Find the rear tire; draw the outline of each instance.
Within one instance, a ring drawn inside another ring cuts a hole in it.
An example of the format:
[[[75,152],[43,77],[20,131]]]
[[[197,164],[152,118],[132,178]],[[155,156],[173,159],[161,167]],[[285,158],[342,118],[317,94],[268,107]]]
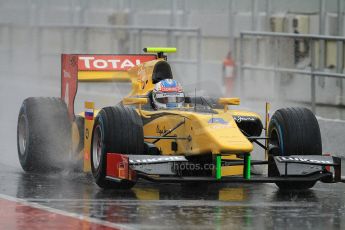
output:
[[[102,188],[108,189],[112,188],[117,189],[129,189],[135,185],[135,181],[123,181],[119,182],[107,180],[106,177],[106,154],[109,153],[134,154],[143,154],[144,150],[143,126],[141,118],[134,109],[121,106],[116,106],[114,107],[105,107],[99,112],[96,118],[92,134],[91,151],[91,167],[93,176],[98,186]]]
[[[45,172],[64,168],[69,162],[69,158],[71,150],[71,123],[68,116],[68,111],[66,105],[61,99],[57,98],[30,97],[24,100],[19,113],[17,131],[17,143],[19,160],[22,167],[25,171]]]
[[[280,156],[299,155],[322,155],[322,144],[320,130],[316,117],[309,109],[303,108],[288,108],[277,110],[270,121],[268,131],[270,139],[269,162],[268,169],[270,177],[275,177],[280,175],[273,159],[273,156],[282,155]],[[283,190],[303,190],[308,189],[314,186],[316,182],[277,182],[276,185]]]

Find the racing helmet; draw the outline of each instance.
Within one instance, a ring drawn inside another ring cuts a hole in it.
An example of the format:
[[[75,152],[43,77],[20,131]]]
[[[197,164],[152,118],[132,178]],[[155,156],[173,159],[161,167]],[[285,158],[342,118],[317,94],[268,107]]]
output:
[[[169,79],[164,79],[157,83],[156,83],[154,88],[152,92],[152,101],[154,105],[155,109],[169,109],[178,108],[182,107],[185,99],[184,96],[183,90],[181,84],[176,81],[177,80]]]

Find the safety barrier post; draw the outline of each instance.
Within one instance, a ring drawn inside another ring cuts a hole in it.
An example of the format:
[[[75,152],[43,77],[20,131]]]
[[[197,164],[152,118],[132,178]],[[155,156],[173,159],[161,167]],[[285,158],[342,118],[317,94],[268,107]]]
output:
[[[201,65],[202,59],[202,33],[201,28],[198,28],[197,31],[197,72],[197,88],[200,89],[202,77],[202,70],[201,72],[202,63]]]
[[[314,40],[310,40],[311,46],[311,108],[313,113],[315,114],[316,110],[316,90],[315,79],[316,77],[314,73],[315,69],[315,44]]]
[[[138,48],[137,46],[138,50],[139,50],[143,49],[142,42],[142,31],[140,28],[138,31]]]
[[[239,80],[239,90],[241,94],[241,96],[243,96],[245,95],[244,90],[244,66],[243,68],[244,62],[244,44],[243,46],[244,40],[244,34],[242,33],[240,33],[240,62],[239,69],[240,73]]]

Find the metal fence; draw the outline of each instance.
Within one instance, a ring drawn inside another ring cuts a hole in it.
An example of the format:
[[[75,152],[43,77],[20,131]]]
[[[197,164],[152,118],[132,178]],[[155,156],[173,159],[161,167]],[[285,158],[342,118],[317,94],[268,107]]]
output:
[[[144,46],[177,46],[182,50],[176,54],[169,56],[169,61],[174,65],[182,65],[186,68],[179,69],[194,69],[189,72],[192,80],[196,82],[201,80],[202,33],[200,28],[160,27],[126,26],[96,25],[62,25],[46,24],[30,26],[12,24],[0,24],[0,41],[1,57],[7,64],[8,70],[12,69],[13,61],[13,57],[18,61],[25,55],[31,58],[27,58],[26,62],[31,62],[31,67],[32,74],[39,76],[53,74],[52,69],[56,76],[59,72],[58,68],[60,60],[60,54],[64,52],[67,53],[141,53]],[[28,72],[26,67],[26,70],[21,70]]]
[[[325,88],[322,82],[326,78],[334,78],[338,79],[336,84],[339,88],[338,92],[333,88],[324,89],[332,92],[338,100],[334,100],[332,104],[344,105],[344,93],[342,80],[345,79],[344,69],[344,47],[345,37],[302,34],[286,33],[259,32],[246,31],[241,33],[240,38],[240,60],[239,64],[240,76],[240,86],[241,92],[247,92],[252,89],[247,88],[249,76],[244,72],[249,71],[252,76],[257,77],[258,73],[272,73],[269,80],[266,74],[260,74],[267,79],[262,79],[265,84],[270,86],[273,90],[273,97],[280,99],[279,97],[283,91],[278,82],[283,78],[289,77],[295,80],[295,85],[292,87],[306,89],[305,85],[300,85],[301,81],[295,79],[297,78],[304,75],[309,76],[311,108],[315,112],[315,103],[323,103],[317,100],[317,95],[322,96],[322,92],[317,92],[316,80],[319,78],[319,84]],[[291,94],[283,98],[288,100],[292,98]]]

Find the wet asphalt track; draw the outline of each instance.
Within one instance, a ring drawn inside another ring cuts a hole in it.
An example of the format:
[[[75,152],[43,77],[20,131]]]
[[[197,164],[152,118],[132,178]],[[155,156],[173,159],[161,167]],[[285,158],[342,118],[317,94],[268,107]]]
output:
[[[59,174],[45,175],[30,174],[6,165],[0,165],[0,194],[19,198],[48,207],[103,221],[107,224],[114,224],[116,228],[131,229],[217,229],[345,229],[345,184],[323,184],[319,183],[311,190],[299,193],[295,192],[285,193],[281,192],[272,184],[246,184],[214,185],[196,187],[184,186],[173,184],[154,184],[146,182],[140,182],[130,191],[101,190],[93,183],[91,179],[83,174],[64,172]]]
[[[59,89],[52,91],[55,86],[44,90],[37,90],[42,86],[28,87],[28,83],[19,85],[15,83],[8,83],[6,87],[2,87],[0,91],[1,106],[6,109],[6,113],[0,113],[0,136],[1,140],[0,151],[0,197],[15,198],[20,198],[32,204],[37,204],[57,210],[64,211],[64,214],[72,214],[78,218],[87,218],[105,225],[117,228],[132,229],[259,229],[345,229],[345,184],[323,184],[319,183],[312,189],[306,192],[298,193],[281,193],[274,184],[239,184],[217,185],[195,187],[170,184],[154,184],[146,182],[139,182],[131,191],[105,191],[98,188],[93,182],[91,178],[83,174],[67,172],[50,175],[41,175],[24,173],[19,166],[16,148],[16,125],[17,115],[22,100],[29,96],[58,96]],[[335,122],[323,119],[319,119],[324,145],[324,150],[341,155],[345,152],[344,143],[345,122]],[[43,220],[32,216],[29,222],[40,225]],[[248,104],[255,112],[257,107]],[[8,211],[0,207],[0,213]],[[18,213],[18,206],[13,210]],[[17,90],[24,93],[18,94]],[[10,104],[7,98],[11,98]]]

